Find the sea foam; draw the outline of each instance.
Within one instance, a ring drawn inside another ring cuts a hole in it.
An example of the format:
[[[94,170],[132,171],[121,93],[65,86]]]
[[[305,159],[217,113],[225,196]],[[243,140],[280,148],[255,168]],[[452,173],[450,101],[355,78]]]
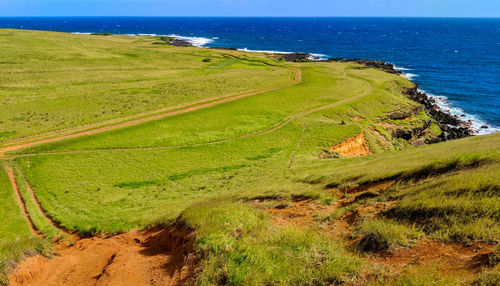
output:
[[[483,135],[500,131],[500,127],[494,126],[489,125],[476,115],[468,114],[461,108],[454,105],[450,102],[446,96],[436,95],[424,92],[426,90],[419,89],[420,92],[427,94],[427,96],[434,99],[442,111],[447,112],[452,115],[456,116],[461,120],[466,122],[470,120],[471,124],[471,128],[476,135]],[[488,126],[488,128],[482,128],[482,126]]]
[[[183,36],[175,34],[167,34],[169,35],[161,34],[127,34],[134,36],[134,35],[143,36],[150,36],[154,37],[159,36],[163,36],[172,37],[172,38],[185,41],[197,47],[202,47],[210,43],[214,42],[215,37],[211,39],[209,38],[199,37],[195,37]]]
[[[242,48],[238,49],[239,51],[250,52],[262,53],[275,54],[292,54],[296,52],[281,51],[271,50],[252,50],[245,47],[246,48]],[[316,53],[308,53],[312,56],[309,57],[309,60],[315,61],[316,60],[321,60],[326,59],[329,57],[327,55]]]
[[[477,116],[465,113],[465,111],[459,107],[456,106],[451,103],[446,96],[434,95],[435,94],[426,93],[425,90],[419,89],[420,92],[427,94],[430,98],[434,99],[442,111],[447,112],[452,115],[456,115],[460,120],[467,122],[470,120],[471,124],[471,128],[476,135],[482,135],[496,132],[500,131],[500,127],[492,126],[489,125]],[[419,75],[416,74],[404,72],[412,70],[412,69],[401,67],[394,65],[394,69],[402,72],[402,76],[408,79],[408,80],[412,80]],[[488,128],[482,128],[482,126],[488,126]]]
[[[167,35],[176,39],[182,40],[188,42],[194,46],[201,47],[202,47],[215,41],[213,38],[197,37],[184,36],[173,34]]]

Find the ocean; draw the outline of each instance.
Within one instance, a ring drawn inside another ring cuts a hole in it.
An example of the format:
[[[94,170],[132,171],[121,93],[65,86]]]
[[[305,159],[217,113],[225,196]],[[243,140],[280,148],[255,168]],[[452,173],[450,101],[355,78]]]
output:
[[[0,17],[0,28],[30,29],[79,33],[106,32],[117,34],[144,34],[173,35],[184,38],[199,47],[229,47],[254,51],[309,52],[323,58],[336,57],[370,59],[377,59],[392,63],[400,69],[406,77],[418,83],[421,89],[431,96],[436,98],[443,109],[459,116],[464,120],[472,119],[478,134],[500,131],[500,18],[222,18],[200,17]],[[488,129],[481,128],[484,124]]]

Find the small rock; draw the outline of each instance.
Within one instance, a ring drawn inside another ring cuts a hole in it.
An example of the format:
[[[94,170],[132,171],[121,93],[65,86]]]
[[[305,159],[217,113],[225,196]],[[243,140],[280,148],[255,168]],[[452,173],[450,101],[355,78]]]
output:
[[[481,126],[482,129],[486,129],[490,128],[486,125]]]

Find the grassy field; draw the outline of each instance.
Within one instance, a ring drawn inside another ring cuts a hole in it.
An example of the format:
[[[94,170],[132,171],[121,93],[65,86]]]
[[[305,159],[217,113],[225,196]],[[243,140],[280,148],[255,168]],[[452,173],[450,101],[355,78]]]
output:
[[[224,52],[203,49],[187,48],[183,49],[150,44],[155,40],[145,37],[107,37],[88,35],[9,30],[1,29],[0,34],[0,46],[2,50],[2,72],[0,76],[0,99],[5,108],[0,117],[0,142],[11,139],[73,127],[87,125],[105,120],[144,112],[178,104],[281,85],[289,80],[290,70],[279,66],[269,66],[256,61],[246,61],[228,57]],[[209,62],[202,61],[210,58]]]
[[[314,68],[305,65],[301,84],[281,90],[257,95],[211,108],[100,134],[40,146],[21,151],[27,153],[44,152],[37,156],[23,156],[16,160],[37,193],[42,205],[62,224],[71,230],[104,232],[125,230],[135,226],[144,226],[155,222],[154,216],[160,208],[162,217],[175,218],[186,205],[207,197],[239,192],[243,182],[259,182],[271,172],[276,173],[277,178],[285,176],[291,154],[302,140],[298,156],[316,157],[326,148],[367,129],[376,122],[378,117],[402,104],[412,104],[396,91],[376,89],[396,80],[405,85],[405,79],[380,72],[373,72],[371,78],[365,75],[366,80],[358,79],[367,72],[342,64],[324,64]],[[357,116],[356,110],[370,108],[371,113],[365,112],[363,121],[355,121],[348,117]],[[97,196],[102,203],[97,206],[93,202]],[[331,81],[339,83],[334,85],[322,86]],[[336,118],[335,114],[345,113],[345,117]],[[282,126],[290,118],[296,119]],[[351,124],[340,124],[343,120]],[[68,190],[68,185],[75,186]]]
[[[26,148],[5,154],[2,161],[13,169],[28,212],[35,226],[49,240],[60,233],[37,206],[36,201],[63,228],[85,235],[113,234],[157,224],[167,225],[179,220],[197,231],[196,248],[203,258],[197,280],[199,285],[313,285],[334,284],[357,285],[452,285],[493,281],[499,274],[494,264],[473,274],[440,269],[435,262],[389,271],[377,264],[378,253],[416,249],[423,242],[471,244],[479,242],[494,245],[500,241],[498,192],[500,188],[500,136],[495,134],[424,146],[393,136],[396,129],[410,130],[430,125],[425,135],[431,137],[440,134],[439,128],[427,114],[417,110],[404,119],[392,120],[387,114],[415,110],[418,105],[402,94],[412,84],[402,77],[350,63],[287,63],[267,57],[263,54],[155,45],[150,37],[77,35],[28,31],[0,30],[0,53],[9,59],[0,78],[2,102],[10,106],[0,117],[0,140],[6,141],[26,136],[103,122],[162,108],[177,108],[179,104],[200,104],[207,100],[262,90],[256,94],[205,108],[108,131]],[[18,217],[0,228],[2,235],[0,257],[4,271],[42,240],[32,237],[18,208],[8,179],[0,177],[1,200],[11,200],[10,207],[0,211],[0,217]],[[348,158],[328,150],[333,146],[363,133],[370,156]],[[276,211],[291,211],[304,201],[312,206],[307,211],[315,214],[299,224],[276,224]],[[355,221],[344,227],[349,235],[341,236],[337,228],[353,213],[358,214]],[[10,247],[18,238],[33,241],[24,248]],[[389,182],[388,189],[368,189],[365,185]],[[300,69],[300,82],[293,83],[293,76]],[[36,198],[31,195],[26,182],[33,188]]]

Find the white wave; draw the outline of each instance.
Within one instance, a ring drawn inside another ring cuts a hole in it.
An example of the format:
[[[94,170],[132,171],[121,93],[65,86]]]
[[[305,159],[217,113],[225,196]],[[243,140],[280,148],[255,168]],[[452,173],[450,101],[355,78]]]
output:
[[[202,47],[210,43],[214,42],[214,39],[207,38],[201,37],[192,37],[182,36],[174,34],[167,35],[176,39],[182,40],[188,42],[194,46],[198,47]]]
[[[247,48],[240,48],[239,51],[250,52],[262,53],[275,54],[292,54],[296,52],[281,51],[271,50],[251,50]],[[318,60],[327,59],[328,57],[327,55],[316,53],[310,53],[311,56],[307,59],[314,61],[314,60]]]
[[[185,41],[197,47],[202,47],[207,44],[214,42],[215,39],[218,39],[218,37],[209,38],[199,37],[192,37],[182,36],[174,34],[164,35],[166,34],[151,34],[141,33],[139,34],[128,34],[126,35],[135,36],[149,36],[154,37],[163,36],[172,37],[172,38]]]
[[[402,71],[406,71],[413,70],[409,68],[399,67],[395,65],[394,64],[394,69],[397,70]]]
[[[315,60],[320,60],[327,59],[328,57],[327,55],[318,53],[311,53],[311,57],[309,57],[309,59],[314,61]]]
[[[93,33],[88,32],[73,32],[70,34],[74,34],[89,35]]]
[[[402,75],[406,78],[411,81],[412,80],[419,75],[411,73],[403,73]]]
[[[251,50],[245,47],[246,48],[242,48],[238,49],[239,51],[250,52],[262,53],[279,54],[292,54],[293,52],[280,51],[268,50]]]
[[[419,89],[420,92],[425,93],[431,98],[435,99],[436,103],[440,108],[443,111],[456,116],[462,121],[471,122],[471,128],[476,135],[482,135],[496,132],[500,131],[500,127],[494,126],[489,125],[477,116],[465,113],[465,111],[459,107],[455,106],[450,102],[446,96],[439,96],[427,93],[423,90]],[[488,128],[481,128],[484,126],[488,126]]]

